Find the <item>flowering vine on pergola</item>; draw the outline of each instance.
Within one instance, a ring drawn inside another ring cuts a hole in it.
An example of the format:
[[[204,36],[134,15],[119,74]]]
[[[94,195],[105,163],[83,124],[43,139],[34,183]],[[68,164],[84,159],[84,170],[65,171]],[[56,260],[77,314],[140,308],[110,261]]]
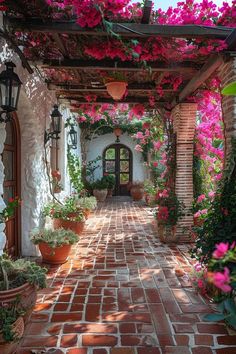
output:
[[[206,151],[211,151],[211,163],[215,164],[215,156],[222,159],[222,148],[215,148],[212,143],[215,138],[222,138],[219,88],[221,83],[216,79],[217,70],[223,62],[223,57],[230,56],[236,47],[236,0],[231,4],[225,3],[219,8],[211,1],[205,0],[198,4],[193,0],[179,3],[177,8],[170,7],[167,11],[153,10],[151,1],[133,4],[128,0],[60,0],[56,1],[52,0],[4,0],[4,28],[3,35],[17,46],[22,47],[25,58],[37,65],[46,81],[50,90],[55,90],[59,101],[68,105],[74,113],[78,112],[80,120],[84,114],[92,116],[92,122],[101,119],[105,111],[124,109],[120,104],[126,104],[126,110],[131,109],[130,117],[141,117],[141,112],[156,108],[168,113],[180,102],[198,102],[202,120],[197,130],[198,138],[195,153],[206,157]],[[105,84],[106,80],[118,74],[128,83],[127,91],[118,103],[113,100],[107,92]]]

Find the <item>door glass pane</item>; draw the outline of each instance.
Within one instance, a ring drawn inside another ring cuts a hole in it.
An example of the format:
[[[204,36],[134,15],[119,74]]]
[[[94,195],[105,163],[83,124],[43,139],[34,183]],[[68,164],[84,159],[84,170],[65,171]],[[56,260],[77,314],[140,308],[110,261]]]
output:
[[[7,122],[6,125],[6,138],[5,143],[9,145],[13,145],[13,139],[12,124],[11,122]]]
[[[5,150],[3,153],[2,160],[3,160],[4,168],[5,179],[6,181],[10,181],[14,179],[13,172],[13,153],[14,152]]]
[[[106,159],[115,159],[115,149],[114,148],[110,148],[106,151],[105,158]]]
[[[129,174],[125,173],[120,173],[120,184],[123,184],[121,185],[126,184],[129,182]]]
[[[105,172],[115,172],[115,160],[113,161],[105,161]]]
[[[129,161],[120,161],[120,172],[129,172]]]
[[[129,159],[129,150],[125,148],[121,148],[120,151],[120,159]]]

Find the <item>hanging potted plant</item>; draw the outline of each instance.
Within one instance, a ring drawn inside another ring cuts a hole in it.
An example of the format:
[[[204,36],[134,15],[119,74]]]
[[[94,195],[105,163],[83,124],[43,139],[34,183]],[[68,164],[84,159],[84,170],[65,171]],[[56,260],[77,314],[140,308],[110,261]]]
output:
[[[134,201],[139,201],[143,199],[144,195],[144,183],[140,181],[133,181],[132,184],[130,191],[130,193]]]
[[[119,72],[115,72],[110,74],[109,73],[109,77],[106,77],[105,80],[105,85],[107,89],[108,94],[115,100],[121,100],[123,97],[126,91],[128,84],[123,74]]]
[[[95,181],[93,184],[93,195],[96,197],[97,201],[101,202],[105,201],[105,200],[107,196],[108,191],[107,186],[108,188],[107,183],[104,179],[102,179]]]
[[[0,257],[0,303],[10,304],[16,302],[18,299],[19,303],[19,307],[25,312],[25,319],[29,315],[32,309],[36,302],[36,294],[38,288],[44,288],[46,285],[46,278],[45,274],[47,270],[41,267],[35,263],[23,259],[11,260],[8,255],[4,255]]]
[[[52,189],[53,193],[60,193],[62,191],[62,187],[60,183],[61,177],[60,171],[58,170],[52,170],[51,173],[52,179],[51,181],[52,185]]]
[[[76,204],[76,198],[73,196],[65,199],[64,204],[57,202],[51,202],[47,204],[44,208],[43,212],[44,216],[50,216],[53,220],[53,225],[54,229],[62,228],[71,230],[79,235],[83,232],[85,224],[85,217],[82,209],[79,208]]]
[[[60,229],[55,230],[45,229],[40,230],[36,230],[32,232],[31,236],[31,240],[34,244],[38,245],[42,256],[43,262],[53,264],[61,264],[66,262],[72,245],[78,242],[78,237],[75,233],[70,230]]]

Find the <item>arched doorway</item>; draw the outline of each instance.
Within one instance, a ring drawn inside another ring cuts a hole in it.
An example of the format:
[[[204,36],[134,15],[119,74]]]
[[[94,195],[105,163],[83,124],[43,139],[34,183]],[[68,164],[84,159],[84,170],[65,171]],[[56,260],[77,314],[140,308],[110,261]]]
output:
[[[5,175],[3,187],[4,187],[4,193],[3,198],[7,205],[9,199],[18,196],[20,197],[20,131],[18,119],[15,113],[12,121],[6,123],[6,138],[4,146],[4,150],[2,155],[2,159],[4,166],[4,173]],[[10,255],[14,257],[20,255],[20,237],[21,233],[20,214],[20,208],[17,208],[14,216],[9,219],[6,223],[5,231],[7,240],[5,251]]]
[[[132,161],[132,153],[130,149],[124,145],[120,144],[114,144],[107,147],[104,152],[103,157],[103,173],[114,175],[116,180],[115,191],[115,195],[128,195],[129,193],[127,189],[127,184],[132,181],[133,170]]]

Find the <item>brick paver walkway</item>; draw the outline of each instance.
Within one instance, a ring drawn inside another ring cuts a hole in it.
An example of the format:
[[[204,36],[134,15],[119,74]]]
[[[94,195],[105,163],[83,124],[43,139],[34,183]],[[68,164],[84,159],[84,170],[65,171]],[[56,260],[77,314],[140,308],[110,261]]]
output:
[[[21,342],[21,349],[18,349],[17,354],[39,353],[98,354],[157,354],[162,353],[191,354],[236,354],[236,332],[228,331],[223,323],[213,324],[202,322],[202,315],[211,309],[194,291],[189,283],[187,274],[183,275],[176,268],[188,273],[190,268],[187,256],[187,246],[171,247],[161,244],[152,229],[152,216],[148,208],[138,203],[133,203],[128,199],[113,198],[112,202],[102,205],[88,221],[86,229],[73,251],[70,260],[59,268],[51,269],[49,275],[49,288],[40,292],[35,310],[27,327],[25,336]]]

